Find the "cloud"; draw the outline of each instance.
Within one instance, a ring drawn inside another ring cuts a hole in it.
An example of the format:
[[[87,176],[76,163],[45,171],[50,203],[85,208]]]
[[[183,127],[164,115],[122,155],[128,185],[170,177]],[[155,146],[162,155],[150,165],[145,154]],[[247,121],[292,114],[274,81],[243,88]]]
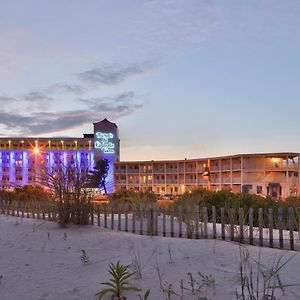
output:
[[[47,102],[52,100],[54,99],[48,96],[44,93],[40,91],[31,91],[23,96],[22,98],[27,101],[32,102],[42,102],[40,101]]]
[[[52,112],[32,112],[31,114],[25,115],[20,113],[4,112],[5,111],[0,112],[0,125],[4,126],[7,130],[13,128],[18,135],[39,135],[62,131],[78,127],[90,123],[95,122],[103,118],[107,118],[114,120],[133,113],[137,110],[143,107],[143,105],[133,91],[114,96],[100,98],[82,99],[80,101],[86,104],[86,109]]]
[[[77,78],[81,81],[85,83],[91,84],[110,85],[115,85],[125,80],[129,77],[140,75],[142,75],[148,72],[155,66],[148,63],[144,64],[132,64],[124,66],[117,64],[104,64],[100,67],[93,68],[84,72],[76,74]]]
[[[106,112],[112,119],[114,119],[131,114],[137,110],[142,108],[144,105],[144,103],[136,100],[136,94],[132,91],[125,93],[112,97],[104,97],[85,99],[80,99],[80,101],[87,104],[92,111]]]
[[[44,89],[44,92],[46,92],[50,94],[65,93],[73,94],[76,95],[80,95],[84,93],[85,92],[85,88],[83,86],[76,84],[69,84],[63,83],[65,84],[55,84],[49,87]]]
[[[16,102],[17,100],[16,98],[8,96],[0,96],[0,103],[3,104],[9,104],[13,102]]]

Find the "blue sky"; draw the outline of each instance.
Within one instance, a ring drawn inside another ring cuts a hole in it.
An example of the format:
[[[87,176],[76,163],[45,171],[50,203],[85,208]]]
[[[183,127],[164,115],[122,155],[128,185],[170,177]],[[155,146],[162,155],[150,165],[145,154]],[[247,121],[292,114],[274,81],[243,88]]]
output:
[[[106,117],[119,125],[121,140],[121,159],[127,160],[146,159],[171,159],[190,158],[252,152],[300,151],[299,125],[300,105],[300,2],[289,0],[206,1],[198,0],[116,0],[104,1],[28,0],[24,1],[0,0],[0,124],[0,135],[5,136],[81,136],[83,132],[92,132],[92,124]]]

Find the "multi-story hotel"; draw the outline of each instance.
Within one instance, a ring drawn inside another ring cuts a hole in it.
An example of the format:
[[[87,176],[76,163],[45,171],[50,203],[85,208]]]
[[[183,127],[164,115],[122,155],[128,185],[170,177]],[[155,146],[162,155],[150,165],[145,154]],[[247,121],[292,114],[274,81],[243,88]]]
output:
[[[199,187],[203,187],[213,190],[230,189],[236,193],[248,193],[261,195],[265,196],[269,195],[276,198],[284,198],[299,195],[299,189],[300,183],[298,174],[300,169],[299,160],[299,153],[266,153],[264,154],[248,154],[198,159],[171,160],[163,161],[146,161],[140,162],[136,161],[115,163],[115,190],[130,189],[142,191],[149,190],[161,194],[181,194]]]
[[[0,188],[13,188],[17,186],[42,184],[42,170],[55,168],[59,163],[67,164],[76,162],[81,169],[92,169],[96,161],[102,158],[108,159],[110,166],[107,182],[108,193],[125,189],[140,191],[148,190],[162,195],[171,194],[181,194],[199,187],[203,187],[213,190],[219,190],[225,188],[231,189],[234,193],[248,193],[281,198],[299,195],[300,179],[299,175],[300,167],[299,153],[281,153],[247,154],[208,158],[160,161],[119,161],[120,146],[117,125],[105,119],[102,121],[94,124],[94,132],[90,134],[84,134],[82,138],[61,137],[57,138],[30,138],[26,137],[14,138],[6,137],[0,138]]]
[[[32,138],[28,137],[6,137],[0,138],[0,184],[1,188],[12,188],[25,185],[43,185],[43,171],[48,169],[51,172],[60,165],[76,164],[81,169],[88,169],[92,170],[97,160],[103,158],[108,159],[110,166],[110,170],[107,179],[107,188],[108,192],[113,192],[113,162],[119,159],[119,146],[118,129],[116,125],[105,119],[102,121],[94,124],[94,133],[90,134],[84,134],[82,138],[76,138],[62,137],[52,138],[36,137]]]

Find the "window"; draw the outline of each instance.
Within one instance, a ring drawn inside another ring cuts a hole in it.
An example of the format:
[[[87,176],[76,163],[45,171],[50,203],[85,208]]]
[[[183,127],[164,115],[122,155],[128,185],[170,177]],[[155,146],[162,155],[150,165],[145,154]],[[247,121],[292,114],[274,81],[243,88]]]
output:
[[[262,194],[262,186],[257,186],[257,194]]]

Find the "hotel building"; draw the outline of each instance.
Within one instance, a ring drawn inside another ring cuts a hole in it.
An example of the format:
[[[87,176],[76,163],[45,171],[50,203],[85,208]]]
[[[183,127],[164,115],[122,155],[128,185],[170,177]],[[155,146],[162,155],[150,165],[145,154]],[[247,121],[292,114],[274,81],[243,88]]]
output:
[[[58,137],[54,138],[34,137],[33,138],[27,137],[4,137],[0,138],[0,188],[9,189],[20,186],[27,185],[44,185],[45,177],[42,172],[48,169],[50,174],[62,163],[65,167],[69,164],[75,164],[81,169],[87,169],[92,170],[96,161],[103,158],[108,159],[110,166],[110,170],[107,179],[107,188],[108,192],[113,192],[113,165],[116,160],[119,160],[119,144],[118,129],[116,124],[105,119],[102,121],[94,124],[94,133],[88,134],[84,134],[82,138]]]
[[[257,194],[265,196],[269,195],[275,198],[282,198],[299,195],[300,179],[299,175],[300,167],[299,153],[279,153],[247,154],[207,158],[176,160],[154,161],[120,161],[120,144],[117,124],[104,120],[94,124],[94,132],[90,134],[84,134],[82,138],[58,137],[54,138],[36,137],[32,138],[26,137],[6,137],[0,138],[0,188],[12,188],[25,185],[43,185],[43,179],[42,170],[48,169],[53,170],[60,164],[76,164],[82,169],[92,169],[97,161],[103,158],[108,159],[110,167],[107,179],[107,189],[109,193],[122,190],[149,191],[162,195],[181,194],[199,187],[203,187],[212,190],[230,189],[236,193],[246,193]]]
[[[115,168],[115,191],[126,189],[130,189],[138,191],[152,191],[161,195],[168,194],[181,194],[199,187],[203,187],[212,190],[220,190],[226,188],[231,190],[236,193],[249,193],[265,196],[269,195],[275,198],[285,198],[289,196],[295,196],[299,195],[299,172],[300,168],[299,161],[299,153],[265,153],[263,154],[247,154],[217,157],[196,159],[173,160],[159,161],[143,161],[117,162],[114,164]]]

